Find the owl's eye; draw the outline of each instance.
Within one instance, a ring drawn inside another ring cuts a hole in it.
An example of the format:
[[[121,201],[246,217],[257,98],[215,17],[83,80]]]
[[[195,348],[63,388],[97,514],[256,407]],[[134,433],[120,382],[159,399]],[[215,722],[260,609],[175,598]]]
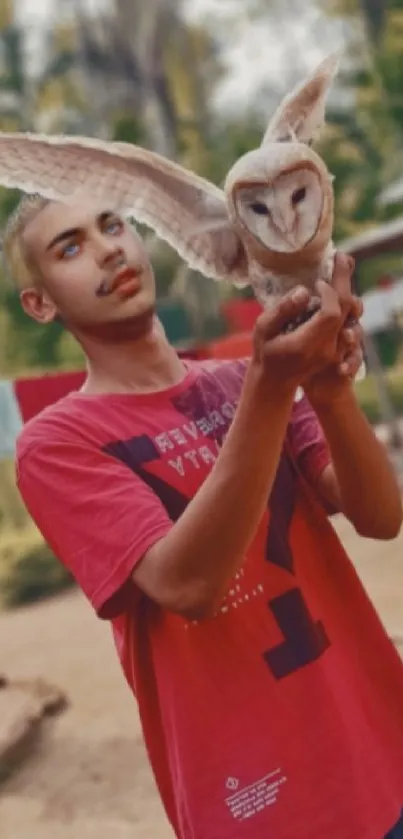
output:
[[[255,214],[262,215],[269,215],[269,210],[266,205],[260,202],[255,202],[250,205],[250,207]]]
[[[292,203],[294,206],[303,201],[306,196],[306,189],[305,187],[301,187],[294,192],[292,196]]]

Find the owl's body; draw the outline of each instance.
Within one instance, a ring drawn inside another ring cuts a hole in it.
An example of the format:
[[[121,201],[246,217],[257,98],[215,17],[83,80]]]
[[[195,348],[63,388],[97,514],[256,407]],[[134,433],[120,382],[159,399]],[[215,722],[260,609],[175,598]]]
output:
[[[298,282],[312,289],[317,278],[330,280],[332,275],[334,250],[332,239],[334,201],[332,183],[333,179],[319,155],[308,145],[293,139],[280,139],[268,132],[261,148],[248,153],[238,160],[227,175],[224,187],[230,219],[242,240],[248,255],[249,268],[248,279],[261,300],[286,292]]]
[[[299,267],[297,275],[292,265],[288,266],[286,260],[276,260],[275,264],[267,267],[259,259],[250,258],[249,265],[248,283],[252,286],[258,300],[265,305],[295,288],[296,284],[303,285],[309,290],[313,292],[314,283],[317,278],[330,282],[333,271],[335,249],[333,243],[328,243],[319,260],[315,254],[312,259],[307,257]],[[239,287],[244,287],[243,281],[235,284]]]
[[[270,142],[261,149],[248,153],[236,163],[228,175],[224,187],[230,219],[243,241],[248,263],[247,280],[254,288],[259,299],[265,301],[289,290],[298,282],[312,289],[316,278],[331,280],[334,250],[332,241],[333,213],[333,198],[332,179],[320,157],[309,148],[298,143],[287,143],[280,151],[278,143]],[[279,157],[281,162],[281,174],[279,175]]]

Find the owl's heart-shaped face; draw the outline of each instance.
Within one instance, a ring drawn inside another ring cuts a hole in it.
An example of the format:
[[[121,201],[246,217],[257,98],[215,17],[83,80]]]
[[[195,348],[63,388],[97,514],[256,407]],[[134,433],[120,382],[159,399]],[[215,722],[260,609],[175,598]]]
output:
[[[314,237],[320,227],[324,204],[324,194],[321,180],[318,173],[312,168],[301,166],[288,172],[283,172],[267,183],[259,183],[242,186],[235,190],[234,199],[235,209],[239,219],[253,237],[271,251],[282,253],[294,253],[303,249]]]

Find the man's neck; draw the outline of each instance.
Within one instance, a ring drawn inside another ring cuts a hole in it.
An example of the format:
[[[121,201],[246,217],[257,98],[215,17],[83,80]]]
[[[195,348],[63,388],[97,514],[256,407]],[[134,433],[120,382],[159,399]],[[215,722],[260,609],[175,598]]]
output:
[[[160,323],[156,320],[152,328],[147,334],[137,338],[116,344],[99,344],[92,340],[85,342],[85,350],[87,357],[87,378],[82,391],[88,394],[107,393],[148,393],[166,389],[182,381],[186,374],[185,366],[167,339]]]

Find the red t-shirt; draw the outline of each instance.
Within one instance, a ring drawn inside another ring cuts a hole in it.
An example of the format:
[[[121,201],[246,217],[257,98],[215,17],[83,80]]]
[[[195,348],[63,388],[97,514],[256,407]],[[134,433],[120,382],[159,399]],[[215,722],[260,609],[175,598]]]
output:
[[[305,399],[295,404],[268,509],[254,541],[217,614],[209,620],[192,622],[164,611],[141,594],[130,580],[134,567],[151,545],[166,535],[210,471],[234,413],[242,383],[244,362],[190,363],[185,381],[166,391],[145,395],[69,395],[27,424],[18,442],[18,483],[29,511],[57,556],[71,570],[99,616],[112,620],[116,646],[126,678],[137,697],[147,748],[168,817],[180,839],[381,839],[398,819],[403,803],[403,667],[334,531],[315,487],[329,456],[317,421]]]

